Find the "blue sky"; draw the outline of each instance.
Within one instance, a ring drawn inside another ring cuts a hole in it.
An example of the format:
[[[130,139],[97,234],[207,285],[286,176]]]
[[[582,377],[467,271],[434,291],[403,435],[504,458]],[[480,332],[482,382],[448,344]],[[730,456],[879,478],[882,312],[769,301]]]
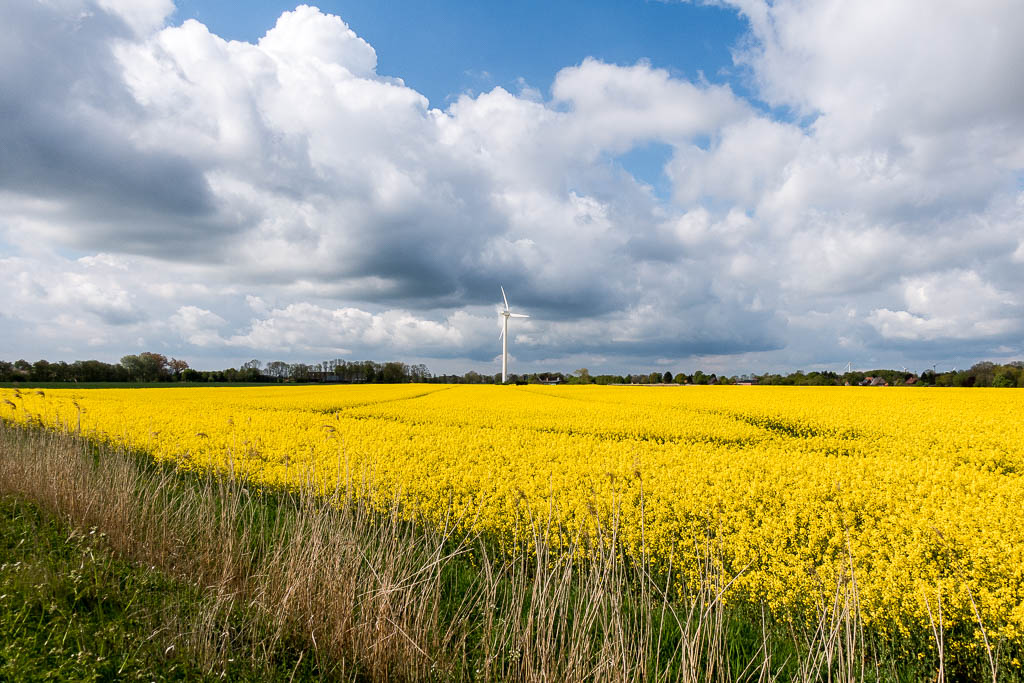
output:
[[[1008,1],[936,9],[931,0],[872,5],[836,0],[725,0],[703,3],[323,3],[318,8],[271,2],[236,3],[159,0],[26,0],[8,7],[0,33],[0,267],[8,283],[0,313],[0,359],[112,359],[150,349],[211,369],[250,360],[402,359],[445,373],[499,369],[499,284],[516,308],[531,315],[509,328],[512,372],[537,370],[754,372],[821,369],[948,366],[1024,358],[1024,83],[1017,72],[1024,59],[1024,5]]]

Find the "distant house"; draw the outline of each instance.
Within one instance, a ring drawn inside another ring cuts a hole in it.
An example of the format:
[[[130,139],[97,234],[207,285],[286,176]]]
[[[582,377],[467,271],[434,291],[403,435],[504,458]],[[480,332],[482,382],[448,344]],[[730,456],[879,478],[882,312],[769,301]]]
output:
[[[889,386],[883,377],[879,376],[879,377],[866,376],[859,384],[859,386]]]

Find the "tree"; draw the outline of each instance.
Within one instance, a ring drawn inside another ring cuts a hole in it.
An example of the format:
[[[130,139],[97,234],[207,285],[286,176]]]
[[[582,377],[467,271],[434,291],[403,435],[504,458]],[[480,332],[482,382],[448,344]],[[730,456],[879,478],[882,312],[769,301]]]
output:
[[[51,367],[49,362],[45,360],[39,360],[33,364],[30,374],[30,380],[40,382],[51,381],[52,377]]]
[[[426,365],[421,363],[421,364],[414,365],[409,368],[411,375],[410,379],[414,382],[424,382],[429,380],[431,376],[430,372]]]
[[[672,373],[670,371],[666,371],[663,376],[662,381],[663,383],[667,384],[672,383],[673,379]]]
[[[274,361],[267,364],[267,374],[278,379],[283,379],[288,376],[289,370],[288,364],[282,361]]]
[[[592,382],[590,374],[588,368],[581,368],[576,370],[571,374],[577,378],[578,383],[583,384],[588,384]]]
[[[169,374],[169,363],[167,357],[161,354],[150,352],[144,352],[137,355],[129,355],[122,357],[121,364],[126,370],[131,380],[152,382],[167,378]]]
[[[169,374],[169,362],[166,356],[152,352],[142,352],[138,357],[142,370],[144,380],[149,381],[156,381],[166,378]]]
[[[291,379],[297,382],[305,382],[309,381],[310,375],[310,366],[303,363],[296,363],[289,366],[289,375]]]
[[[969,371],[960,371],[955,373],[952,380],[953,386],[964,387],[974,387],[977,380],[976,376]]]
[[[385,383],[397,383],[401,382],[407,378],[409,374],[408,367],[404,363],[398,362],[386,362],[380,370],[380,375],[378,381]]]
[[[703,371],[697,370],[693,375],[693,383],[700,385],[706,385],[708,382],[708,378]]]
[[[988,387],[993,386],[993,382],[997,367],[994,363],[988,361],[984,361],[975,364],[970,368],[969,372],[974,378],[973,386],[984,387]]]
[[[244,382],[261,382],[262,376],[259,370],[250,366],[237,372],[237,381]]]
[[[184,371],[189,369],[189,365],[186,361],[173,358],[169,361],[169,367],[174,377],[180,379]]]
[[[132,354],[125,356],[120,359],[120,364],[127,370],[128,374],[131,379],[138,379],[142,373],[142,365],[138,355]]]
[[[190,368],[187,368],[182,371],[181,376],[182,381],[193,382],[203,381],[204,377],[204,373]]]
[[[998,388],[1008,388],[1017,386],[1015,380],[1004,373],[998,373],[993,380],[992,386]]]
[[[380,368],[377,363],[368,360],[362,362],[362,369],[364,378],[367,383],[374,383],[379,381]]]
[[[688,378],[684,373],[679,373],[674,376],[673,381],[678,384],[682,385],[688,383]]]
[[[72,367],[64,361],[59,361],[51,364],[50,371],[52,380],[62,382],[70,381],[72,376]]]
[[[1021,375],[1021,370],[1011,365],[1002,365],[996,369],[992,383],[992,387],[1007,388],[1018,386],[1018,382]]]

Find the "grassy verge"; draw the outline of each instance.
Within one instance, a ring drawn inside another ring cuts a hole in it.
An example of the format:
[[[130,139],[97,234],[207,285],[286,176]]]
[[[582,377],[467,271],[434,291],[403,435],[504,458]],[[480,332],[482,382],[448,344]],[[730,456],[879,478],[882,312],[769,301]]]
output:
[[[93,528],[86,531],[71,529],[33,505],[9,496],[0,498],[0,664],[0,680],[22,681],[105,680],[194,680],[228,678],[235,680],[291,680],[293,675],[303,678],[320,675],[313,662],[280,660],[276,669],[254,666],[241,643],[234,643],[234,653],[213,667],[199,665],[181,645],[184,639],[177,626],[193,623],[200,615],[217,611],[212,597],[194,585],[170,579],[161,571],[123,561],[106,546],[106,534]],[[230,629],[233,615],[225,615],[225,626]]]
[[[2,678],[189,678],[389,680],[813,680],[877,681],[1018,679],[1004,667],[994,676],[979,668],[947,673],[940,660],[904,661],[865,634],[849,595],[843,593],[814,620],[799,626],[776,622],[761,608],[723,604],[723,589],[709,561],[704,581],[680,599],[671,570],[654,575],[644,563],[624,560],[613,527],[591,547],[577,549],[586,562],[546,555],[543,529],[533,543],[540,552],[497,552],[488,539],[458,531],[456,524],[426,525],[405,521],[396,507],[380,510],[341,495],[328,501],[299,493],[255,491],[225,475],[186,475],[139,454],[90,443],[66,434],[0,423],[0,495],[6,496],[2,510],[5,595],[0,604],[5,643]]]

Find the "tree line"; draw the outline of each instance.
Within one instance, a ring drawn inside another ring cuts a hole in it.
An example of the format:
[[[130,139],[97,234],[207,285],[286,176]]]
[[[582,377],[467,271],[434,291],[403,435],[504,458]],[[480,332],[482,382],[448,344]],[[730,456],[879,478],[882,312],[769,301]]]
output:
[[[254,358],[237,368],[230,367],[220,370],[199,370],[191,368],[186,361],[151,352],[123,356],[117,364],[93,360],[66,362],[0,361],[0,382],[137,382],[242,383],[396,383],[421,382],[456,384],[496,384],[501,382],[501,373],[483,374],[472,370],[462,374],[432,374],[425,365],[399,362],[351,361],[332,359],[314,363],[262,362]],[[985,387],[1024,387],[1024,361],[999,364],[983,360],[969,368],[937,372],[933,366],[920,373],[883,369],[840,373],[831,371],[749,374],[728,376],[696,370],[691,373],[656,370],[648,373],[606,374],[591,375],[586,367],[569,373],[543,372],[508,375],[510,384],[699,384],[742,384],[818,386],[862,385],[872,383],[894,386]]]
[[[886,369],[840,373],[826,371],[805,373],[798,371],[788,375],[768,374],[751,378],[757,384],[812,386],[847,385],[863,385],[869,380],[880,380],[888,386],[986,387],[1008,388],[1017,387],[1024,388],[1024,362],[1016,361],[1000,364],[983,360],[966,369],[953,369],[937,373],[934,366],[919,373]]]
[[[147,383],[157,382],[222,383],[277,383],[292,382],[395,383],[431,381],[431,375],[425,364],[411,365],[400,362],[350,361],[336,359],[314,363],[289,363],[282,361],[272,361],[265,365],[258,359],[247,361],[237,368],[231,367],[220,370],[199,370],[191,368],[186,361],[151,352],[123,356],[117,364],[95,360],[77,361],[70,363],[41,360],[31,363],[23,359],[12,362],[0,360],[0,382],[98,382],[111,383],[124,382]]]
[[[734,375],[730,376],[697,370],[691,373],[673,373],[669,370],[646,373],[617,375],[607,374],[591,375],[586,367],[568,374],[559,373],[532,373],[509,376],[509,381],[521,384],[542,383],[593,384],[603,385],[618,384],[646,384],[712,385],[745,384],[804,386],[858,386],[875,382],[889,386],[988,387],[1024,387],[1024,360],[1000,364],[984,361],[962,370],[954,369],[942,372],[929,368],[919,374],[905,370],[880,369],[865,371],[836,372],[832,371],[796,371],[788,374],[770,373]],[[490,377],[468,372],[463,382],[492,382]],[[446,382],[459,382],[458,376],[442,376]],[[493,381],[500,382],[499,373]]]

